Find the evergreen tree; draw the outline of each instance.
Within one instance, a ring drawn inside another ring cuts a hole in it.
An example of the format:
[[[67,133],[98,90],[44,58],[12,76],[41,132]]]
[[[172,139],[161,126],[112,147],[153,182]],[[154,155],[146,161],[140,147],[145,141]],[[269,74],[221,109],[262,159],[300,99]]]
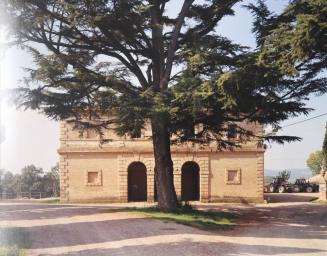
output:
[[[327,1],[321,0],[293,0],[281,14],[277,15],[268,11],[265,1],[259,0],[257,5],[250,4],[248,7],[254,13],[256,20],[254,23],[254,31],[257,36],[257,42],[261,49],[260,55],[258,61],[265,66],[270,66],[278,69],[278,71],[286,76],[291,77],[296,81],[300,81],[295,89],[310,84],[307,89],[312,90],[319,88],[317,92],[318,94],[326,92],[326,87],[322,90],[322,85],[327,83],[326,77],[320,73],[327,69]]]
[[[78,129],[93,129],[102,134],[105,128],[120,134],[135,134],[147,121],[151,122],[155,164],[155,173],[159,207],[167,212],[178,205],[173,184],[173,166],[170,149],[171,143],[195,142],[205,144],[216,142],[218,148],[232,148],[249,139],[256,139],[262,144],[263,140],[271,140],[279,142],[298,140],[300,138],[289,136],[268,136],[255,134],[239,125],[242,120],[278,128],[280,122],[290,117],[309,112],[304,103],[310,93],[322,93],[326,91],[326,83],[321,83],[317,80],[307,80],[296,79],[274,62],[258,61],[262,46],[255,50],[236,44],[216,32],[216,28],[223,17],[234,14],[233,6],[241,0],[214,0],[197,3],[192,0],[177,1],[161,0],[78,0],[68,1],[46,0],[3,0],[0,7],[11,29],[13,41],[33,54],[37,69],[29,69],[30,77],[26,81],[26,85],[18,90],[18,105],[41,111],[50,118],[58,120],[70,119]],[[274,17],[268,17],[257,35],[259,44],[263,45],[266,36],[275,25]],[[167,5],[178,2],[181,6],[176,17],[167,12]],[[229,126],[239,133],[240,141],[226,139]],[[203,127],[198,133],[193,132],[196,125]],[[257,27],[262,21],[257,19]],[[296,61],[290,65],[297,66]],[[282,55],[283,49],[278,54]]]

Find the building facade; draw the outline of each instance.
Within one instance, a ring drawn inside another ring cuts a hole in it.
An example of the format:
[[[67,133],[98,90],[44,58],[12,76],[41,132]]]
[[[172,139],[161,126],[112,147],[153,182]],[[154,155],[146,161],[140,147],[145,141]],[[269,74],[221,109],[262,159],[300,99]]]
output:
[[[60,123],[61,142],[58,151],[60,155],[60,174],[61,202],[116,202],[145,201],[152,202],[156,200],[156,192],[154,176],[154,158],[150,126],[143,130],[138,138],[119,137],[109,132],[104,136],[111,140],[102,145],[96,132],[86,131],[82,133],[72,129],[71,125],[66,122]],[[251,141],[232,151],[218,151],[215,145],[203,147],[190,145],[172,146],[171,150],[174,169],[174,186],[179,199],[190,201],[213,202],[263,202],[264,154],[264,149],[255,142]],[[258,133],[262,133],[262,127],[257,126],[250,128]]]

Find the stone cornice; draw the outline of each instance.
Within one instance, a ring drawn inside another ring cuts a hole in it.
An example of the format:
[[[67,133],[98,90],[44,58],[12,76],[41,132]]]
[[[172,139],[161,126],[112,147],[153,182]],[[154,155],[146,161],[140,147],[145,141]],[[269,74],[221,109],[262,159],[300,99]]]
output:
[[[75,153],[149,153],[153,153],[153,147],[73,147],[65,146],[58,149],[58,154]],[[229,150],[218,150],[215,148],[195,148],[182,146],[180,147],[174,147],[170,148],[172,153],[219,153],[242,152],[265,152],[265,149],[262,148],[246,147],[234,149],[233,151]]]

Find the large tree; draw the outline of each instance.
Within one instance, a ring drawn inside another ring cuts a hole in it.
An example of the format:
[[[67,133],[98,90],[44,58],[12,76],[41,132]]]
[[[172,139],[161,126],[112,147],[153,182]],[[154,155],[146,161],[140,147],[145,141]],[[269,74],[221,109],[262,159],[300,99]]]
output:
[[[70,118],[78,129],[95,129],[101,134],[104,129],[110,129],[119,134],[137,134],[147,121],[151,122],[155,164],[155,172],[159,206],[163,210],[170,210],[178,205],[173,184],[173,166],[170,149],[171,143],[193,142],[206,144],[216,142],[218,148],[234,147],[249,139],[285,141],[297,140],[297,137],[257,135],[239,125],[243,120],[279,128],[279,123],[289,117],[309,112],[304,103],[309,93],[318,93],[324,91],[323,85],[309,78],[304,82],[290,73],[285,75],[278,65],[271,65],[258,59],[266,33],[258,33],[258,48],[254,50],[234,43],[229,39],[218,34],[215,30],[224,16],[234,14],[233,6],[241,0],[180,1],[158,0],[78,0],[67,1],[47,0],[3,0],[1,8],[5,13],[6,21],[11,27],[11,34],[14,41],[32,53],[37,69],[30,69],[30,77],[26,81],[26,85],[19,89],[19,104],[28,108],[39,110],[50,118],[64,120]],[[225,135],[230,126],[240,135],[240,140],[228,140]],[[255,13],[258,21],[255,25],[260,27],[265,20],[260,18],[261,13]],[[178,10],[177,16],[166,10],[170,7]],[[194,131],[195,125],[200,125],[201,129]],[[268,31],[266,25],[262,31]]]
[[[261,49],[258,61],[263,65],[277,68],[280,73],[286,76],[297,78],[300,82],[296,88],[304,86],[309,82],[311,85],[308,90],[327,83],[326,75],[322,72],[326,71],[327,65],[327,2],[323,0],[292,0],[281,14],[277,15],[269,11],[264,0],[259,0],[257,5],[250,4],[249,7],[255,15],[256,19],[253,30],[256,34],[258,43]],[[327,87],[322,88],[317,93],[326,93]]]
[[[307,165],[310,169],[312,171],[312,175],[316,175],[319,174],[323,166],[323,152],[320,150],[318,150],[310,154],[308,159],[307,160]]]

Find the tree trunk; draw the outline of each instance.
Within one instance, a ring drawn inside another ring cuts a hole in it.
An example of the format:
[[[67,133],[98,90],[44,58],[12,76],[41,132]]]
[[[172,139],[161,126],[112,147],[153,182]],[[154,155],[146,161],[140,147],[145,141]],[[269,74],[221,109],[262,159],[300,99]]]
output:
[[[157,191],[158,202],[158,206],[162,211],[169,212],[177,207],[177,199],[173,181],[173,163],[171,158],[170,143],[170,135],[168,129],[168,123],[166,119],[163,115],[159,115],[152,118],[151,122],[152,126],[152,131],[154,151],[155,163],[155,179]]]

